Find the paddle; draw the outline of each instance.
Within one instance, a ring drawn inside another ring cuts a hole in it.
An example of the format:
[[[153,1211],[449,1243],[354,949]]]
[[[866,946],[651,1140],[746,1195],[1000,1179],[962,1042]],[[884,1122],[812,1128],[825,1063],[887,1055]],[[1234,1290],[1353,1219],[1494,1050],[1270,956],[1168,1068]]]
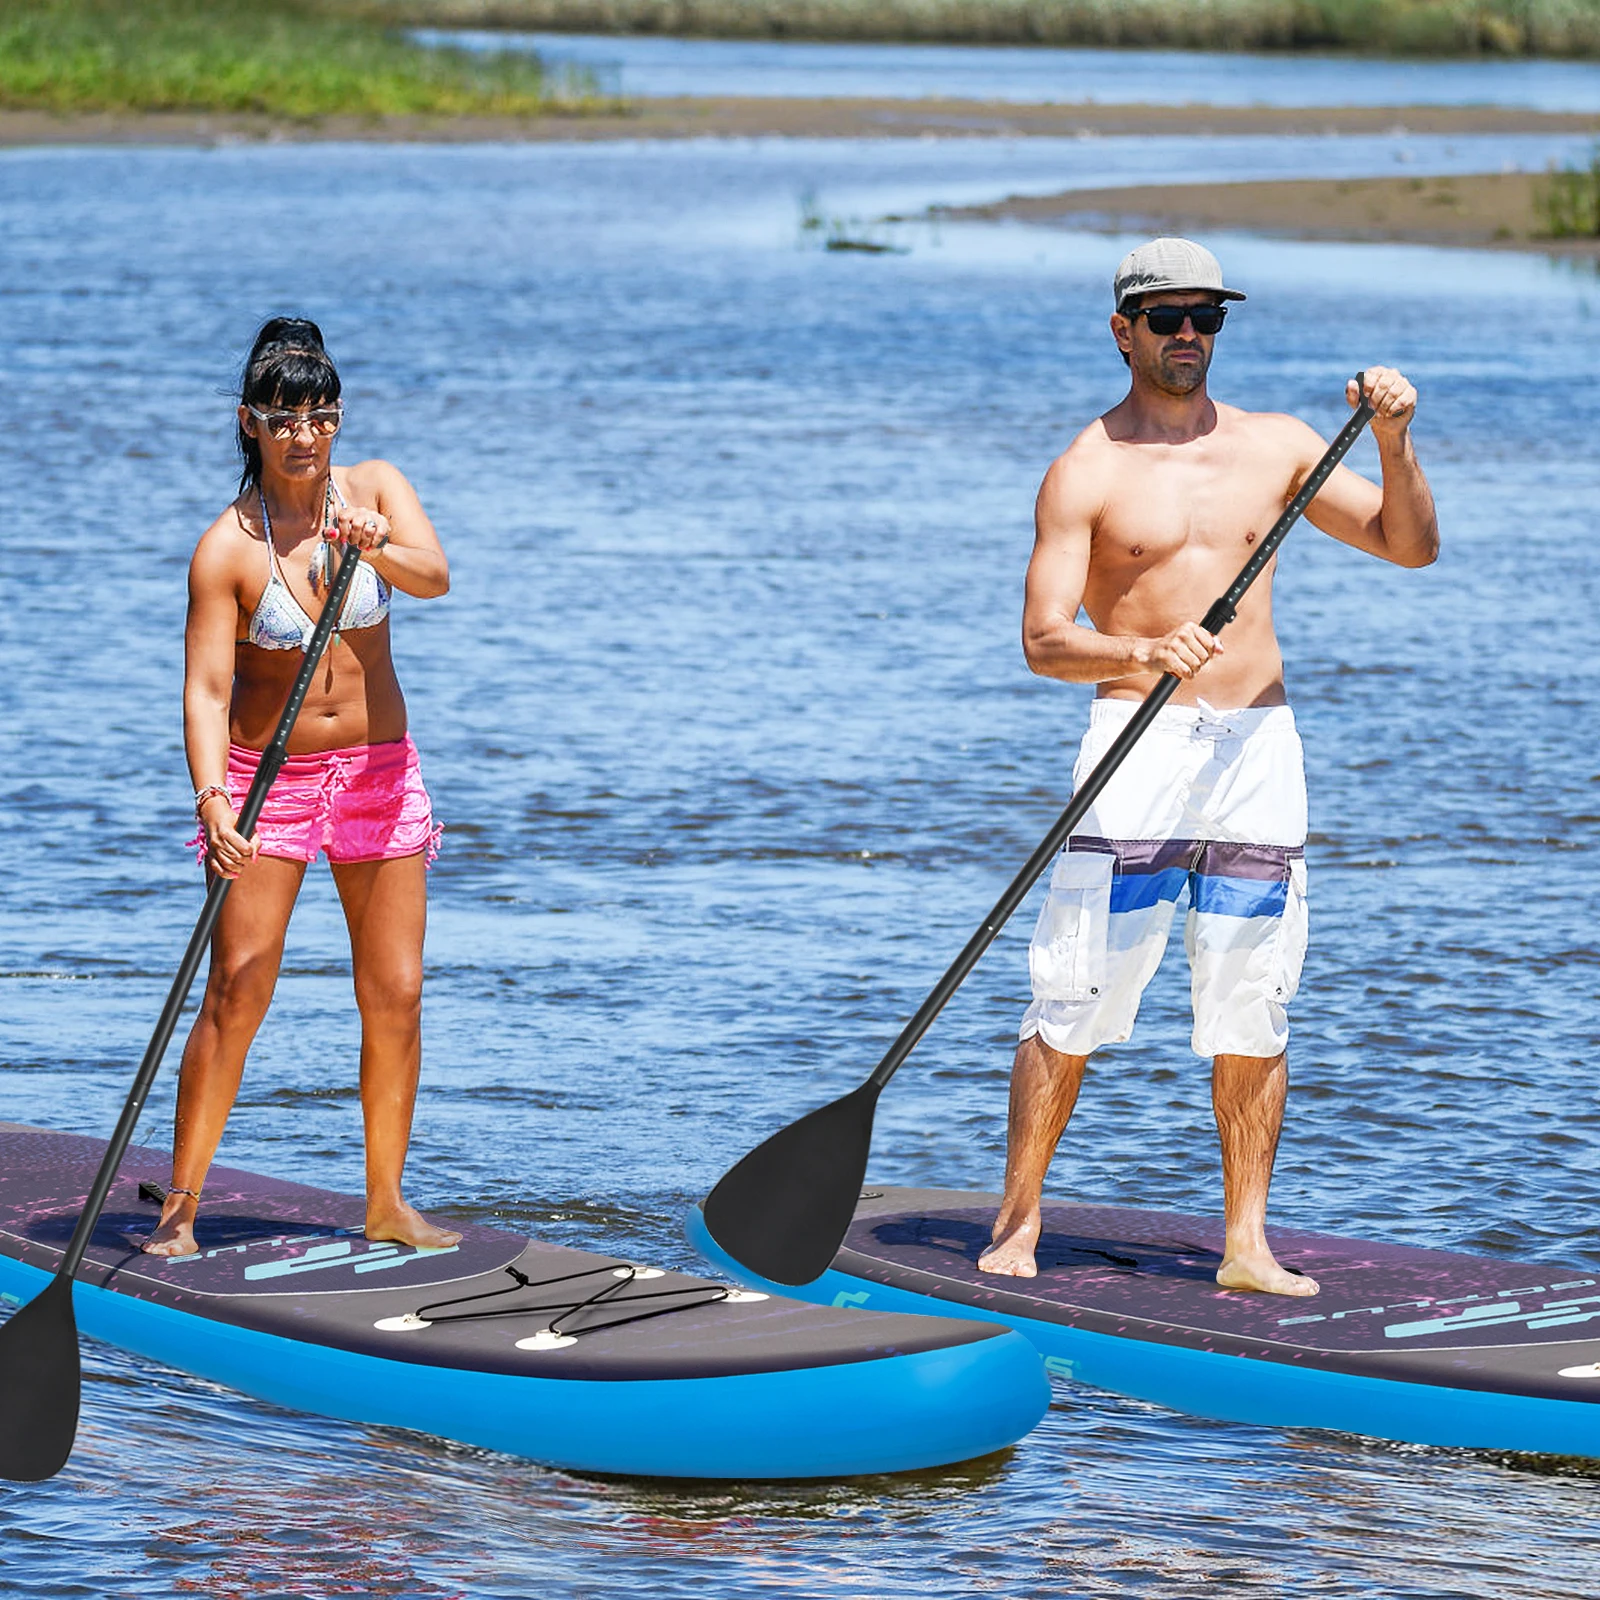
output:
[[[66,1463],[74,1442],[79,1408],[81,1369],[72,1296],[73,1276],[86,1250],[233,881],[219,876],[212,879],[198,920],[123,1109],[62,1260],[52,1281],[0,1329],[0,1478],[37,1482],[52,1476]],[[360,561],[361,551],[353,545],[345,552],[272,739],[266,748],[235,826],[247,838],[253,832],[269,790],[286,757],[288,740]]]
[[[808,1284],[828,1267],[849,1227],[865,1174],[876,1103],[880,1093],[988,947],[1180,682],[1175,674],[1164,674],[956,959],[864,1083],[850,1093],[788,1125],[745,1156],[721,1178],[703,1204],[704,1223],[717,1244],[737,1261],[766,1280],[788,1285]],[[1201,625],[1214,635],[1235,617],[1237,605],[1373,415],[1363,391],[1364,374],[1357,374],[1358,407],[1234,581],[1205,615]]]

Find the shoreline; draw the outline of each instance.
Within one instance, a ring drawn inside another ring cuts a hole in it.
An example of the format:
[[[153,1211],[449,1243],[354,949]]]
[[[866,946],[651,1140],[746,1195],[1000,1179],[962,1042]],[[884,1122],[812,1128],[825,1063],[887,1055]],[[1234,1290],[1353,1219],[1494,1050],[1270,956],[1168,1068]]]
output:
[[[142,146],[220,148],[250,144],[358,142],[423,143],[546,143],[781,138],[832,139],[1177,136],[1321,136],[1408,132],[1420,134],[1591,133],[1600,136],[1600,115],[1449,106],[1288,108],[1124,105],[1016,105],[966,101],[688,97],[635,102],[625,111],[486,117],[333,117],[296,121],[265,115],[178,113],[76,113],[0,110],[0,149]],[[1075,190],[930,211],[940,219],[1002,221],[1110,232],[1238,231],[1267,236],[1346,242],[1401,242],[1455,248],[1506,249],[1600,262],[1600,239],[1541,239],[1534,188],[1543,175],[1513,172],[1441,178],[1403,176],[1139,185]]]
[[[1316,107],[1306,108],[1075,104],[1016,104],[946,99],[892,99],[741,97],[636,99],[625,111],[561,111],[531,116],[335,116],[299,120],[252,113],[0,110],[0,149],[34,146],[185,145],[296,142],[518,142],[656,140],[695,138],[1006,138],[1165,135],[1353,135],[1401,131],[1422,134],[1600,133],[1600,114],[1485,106]]]
[[[1143,185],[1067,191],[1044,197],[1016,196],[988,205],[940,208],[930,214],[942,220],[1000,220],[1119,233],[1132,231],[1173,232],[1236,231],[1262,236],[1336,242],[1410,243],[1447,248],[1511,250],[1600,263],[1600,237],[1554,238],[1541,235],[1535,192],[1542,175],[1517,172],[1450,176],[1277,180],[1191,185]]]

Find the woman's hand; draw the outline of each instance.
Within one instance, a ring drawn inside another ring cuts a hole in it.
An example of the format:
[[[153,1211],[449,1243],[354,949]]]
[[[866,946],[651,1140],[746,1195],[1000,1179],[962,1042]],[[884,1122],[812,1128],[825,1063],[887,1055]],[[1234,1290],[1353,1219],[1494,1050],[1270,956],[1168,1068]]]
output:
[[[366,507],[346,505],[338,509],[332,532],[338,541],[358,548],[365,552],[375,552],[382,549],[390,540],[392,529],[389,519],[382,512]]]
[[[236,879],[245,864],[257,855],[259,847],[259,834],[249,840],[236,831],[237,814],[223,796],[214,794],[207,799],[201,810],[199,819],[206,838],[208,867],[217,875],[228,880]]]

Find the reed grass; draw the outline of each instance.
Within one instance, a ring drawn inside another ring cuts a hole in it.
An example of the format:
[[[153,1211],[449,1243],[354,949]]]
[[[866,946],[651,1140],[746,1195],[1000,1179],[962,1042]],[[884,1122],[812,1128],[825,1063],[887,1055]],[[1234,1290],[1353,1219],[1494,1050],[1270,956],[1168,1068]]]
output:
[[[523,115],[604,108],[589,81],[568,76],[554,82],[530,54],[483,54],[421,48],[370,7],[312,0],[0,0],[0,107],[13,109],[259,113],[296,120],[341,114],[368,117],[413,114]]]
[[[1600,0],[370,0],[381,12],[420,25],[714,36],[1262,50],[1350,50],[1403,55],[1600,56]]]
[[[1549,172],[1535,187],[1534,198],[1545,236],[1556,239],[1600,238],[1600,143],[1592,148],[1587,167],[1567,167]]]

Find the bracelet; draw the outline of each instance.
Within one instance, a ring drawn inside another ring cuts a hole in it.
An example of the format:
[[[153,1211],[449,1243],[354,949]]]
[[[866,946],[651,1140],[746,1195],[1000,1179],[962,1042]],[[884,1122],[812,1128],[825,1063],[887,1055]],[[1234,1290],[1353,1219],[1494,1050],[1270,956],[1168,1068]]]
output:
[[[231,804],[231,797],[225,786],[218,784],[211,784],[203,787],[196,792],[194,799],[194,809],[197,822],[201,820],[201,809],[207,800],[214,795],[221,796]]]

